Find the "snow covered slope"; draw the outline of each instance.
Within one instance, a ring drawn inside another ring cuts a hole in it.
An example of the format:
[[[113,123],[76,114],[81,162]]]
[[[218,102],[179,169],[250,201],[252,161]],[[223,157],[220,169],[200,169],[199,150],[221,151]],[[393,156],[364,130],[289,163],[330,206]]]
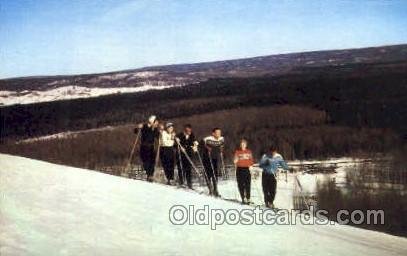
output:
[[[173,204],[194,205],[199,208],[209,204],[211,208],[230,208],[241,209],[243,206],[171,187],[107,175],[100,173],[7,155],[0,155],[0,209],[0,255],[155,255],[159,254],[172,255],[299,255],[407,255],[407,239],[400,238],[380,233],[345,226],[265,225],[221,225],[214,231],[205,225],[184,225],[180,226],[172,225],[168,219],[168,210]]]
[[[152,85],[146,84],[141,86],[135,87],[126,87],[104,88],[93,87],[71,86],[73,85],[67,86],[59,87],[43,91],[38,90],[17,92],[15,91],[0,91],[0,106],[2,105],[27,104],[41,102],[47,102],[61,100],[65,100],[83,98],[98,97],[98,96],[115,94],[141,92],[151,90],[160,90],[168,88],[180,86],[181,85]]]

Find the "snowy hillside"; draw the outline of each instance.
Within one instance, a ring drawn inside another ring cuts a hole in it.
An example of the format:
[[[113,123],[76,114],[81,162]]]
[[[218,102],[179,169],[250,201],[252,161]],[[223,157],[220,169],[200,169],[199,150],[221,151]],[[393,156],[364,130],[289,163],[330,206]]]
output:
[[[0,106],[80,98],[119,93],[142,91],[150,87],[157,89],[175,86],[182,86],[202,82],[212,78],[239,77],[255,77],[267,75],[272,76],[291,73],[298,74],[298,72],[309,72],[317,67],[342,67],[346,65],[353,65],[380,63],[390,63],[395,70],[397,65],[402,65],[398,68],[404,68],[407,57],[407,45],[394,45],[389,46],[354,49],[293,53],[273,55],[239,59],[209,62],[186,64],[146,67],[137,69],[95,74],[27,77],[0,79]]]
[[[0,255],[155,255],[159,254],[170,255],[300,255],[407,255],[407,239],[346,226],[332,225],[325,226],[287,225],[221,225],[214,231],[205,225],[172,225],[168,218],[170,207],[176,204],[193,205],[198,208],[208,204],[211,208],[228,209],[243,209],[241,205],[158,184],[154,184],[107,175],[101,173],[63,166],[2,154],[0,158],[1,223],[0,236]]]
[[[28,90],[20,92],[12,91],[0,91],[0,106],[2,105],[27,104],[41,102],[48,102],[52,101],[73,99],[95,97],[106,95],[124,93],[130,93],[146,91],[151,90],[159,90],[174,87],[181,85],[151,85],[147,84],[142,86],[134,87],[127,87],[105,88],[92,87],[72,86],[65,86],[43,91],[36,90],[32,91],[28,91]]]

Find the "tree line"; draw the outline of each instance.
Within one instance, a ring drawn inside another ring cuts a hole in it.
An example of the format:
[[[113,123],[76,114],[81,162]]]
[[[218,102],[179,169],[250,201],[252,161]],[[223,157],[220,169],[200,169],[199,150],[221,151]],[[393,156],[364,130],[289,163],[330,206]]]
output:
[[[96,98],[80,99],[3,107],[0,108],[1,140],[38,136],[69,130],[81,130],[102,127],[108,125],[119,125],[137,122],[146,118],[150,113],[154,113],[164,118],[170,118],[187,116],[240,107],[283,105],[295,105],[312,107],[326,112],[331,124],[363,128],[387,128],[397,131],[405,141],[407,134],[407,75],[401,67],[407,68],[405,65],[393,67],[363,64],[334,68],[330,67],[320,68],[274,77],[221,78],[213,79],[194,85],[158,91],[149,91],[140,93],[103,96]]]
[[[346,126],[332,125],[326,112],[307,107],[283,105],[281,106],[236,108],[182,117],[165,119],[175,123],[175,127],[178,132],[182,130],[183,125],[189,123],[193,125],[194,132],[199,139],[208,136],[214,127],[220,127],[225,137],[226,162],[231,162],[233,152],[236,148],[241,138],[247,139],[254,154],[258,159],[271,144],[275,144],[286,159],[300,159],[338,157],[345,155],[350,156],[364,156],[378,152],[390,152],[399,142],[399,136],[390,130],[373,128],[358,128]],[[109,129],[97,130],[84,133],[72,134],[63,137],[18,144],[11,142],[0,145],[0,152],[14,154],[78,167],[94,169],[102,169],[114,166],[119,168],[127,163],[128,156],[136,136],[133,131],[136,124],[113,127]],[[139,163],[138,157],[134,157],[133,164]]]

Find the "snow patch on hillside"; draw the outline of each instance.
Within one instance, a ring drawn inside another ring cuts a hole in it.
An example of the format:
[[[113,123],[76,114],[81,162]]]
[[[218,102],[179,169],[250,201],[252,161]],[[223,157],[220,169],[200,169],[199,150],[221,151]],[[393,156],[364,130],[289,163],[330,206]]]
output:
[[[89,129],[85,130],[75,131],[69,131],[52,134],[43,136],[29,138],[27,139],[16,141],[16,144],[23,144],[32,143],[40,141],[44,141],[56,139],[63,139],[76,138],[78,135],[90,133],[98,131],[111,131],[115,129],[115,127],[111,126],[105,126],[105,127]]]
[[[160,72],[156,71],[141,71],[143,72],[139,72],[132,74],[132,76],[137,77],[144,78],[148,78],[156,76],[160,74]]]
[[[109,88],[87,87],[78,86],[70,85],[56,88],[44,91],[25,91],[21,92],[11,91],[0,91],[0,105],[28,104],[32,103],[43,102],[72,99],[83,98],[96,97],[104,95],[124,93],[130,93],[146,91],[151,90],[160,90],[172,87],[181,86],[183,85],[172,85],[163,83],[163,84],[154,85],[149,83],[144,83],[143,85],[135,87],[121,87]]]
[[[57,165],[15,156],[0,154],[0,186],[1,190],[0,235],[0,255],[11,255],[189,255],[193,254],[208,255],[328,255],[407,255],[407,239],[371,231],[345,226],[333,225],[321,226],[295,225],[221,225],[214,231],[205,225],[172,225],[168,219],[168,210],[174,205],[193,205],[197,209],[207,205],[214,209],[242,209],[247,207],[172,187],[118,177],[81,169]]]

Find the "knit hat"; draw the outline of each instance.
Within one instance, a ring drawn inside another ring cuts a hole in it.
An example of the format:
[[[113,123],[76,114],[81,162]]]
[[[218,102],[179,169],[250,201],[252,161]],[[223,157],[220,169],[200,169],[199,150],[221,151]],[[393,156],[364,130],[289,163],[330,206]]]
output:
[[[170,122],[166,123],[166,127],[165,125],[166,128],[173,127],[174,127],[174,124]]]
[[[156,121],[157,117],[155,115],[151,115],[148,119],[149,123],[154,123]]]

